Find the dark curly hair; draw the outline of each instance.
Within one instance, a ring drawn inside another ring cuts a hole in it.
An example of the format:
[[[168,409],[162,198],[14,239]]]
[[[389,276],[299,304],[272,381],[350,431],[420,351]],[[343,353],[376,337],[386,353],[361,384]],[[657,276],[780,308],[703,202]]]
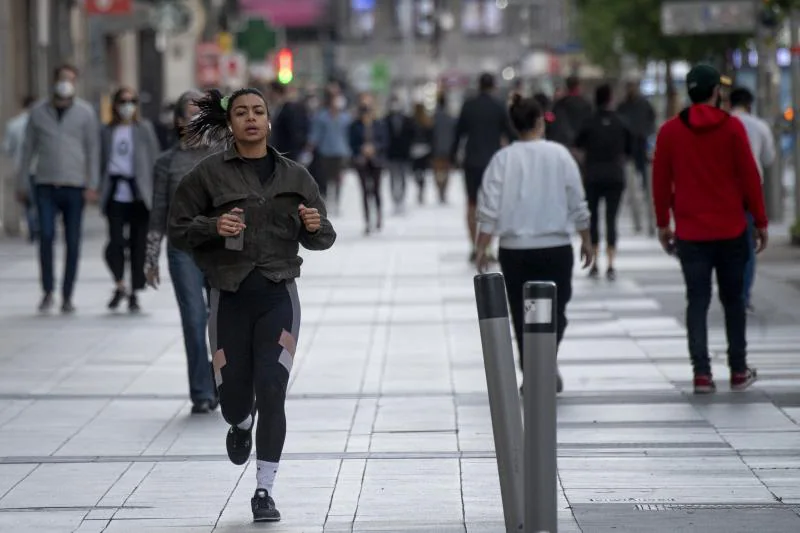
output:
[[[196,146],[223,142],[228,143],[233,140],[233,135],[229,128],[230,118],[234,103],[239,97],[249,94],[255,95],[263,99],[269,117],[269,111],[266,99],[260,90],[253,88],[241,88],[226,97],[217,89],[210,90],[202,98],[194,100],[194,104],[199,108],[199,112],[191,119],[185,130],[185,143],[189,146]]]

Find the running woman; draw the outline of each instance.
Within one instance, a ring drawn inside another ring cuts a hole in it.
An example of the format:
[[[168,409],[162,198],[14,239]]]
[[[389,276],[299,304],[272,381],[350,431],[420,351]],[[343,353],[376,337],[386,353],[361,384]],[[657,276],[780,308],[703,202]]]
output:
[[[279,521],[280,515],[271,496],[286,435],[285,398],[300,327],[300,310],[295,279],[300,273],[299,244],[310,250],[330,249],[336,237],[317,185],[306,169],[269,147],[270,119],[266,99],[256,88],[239,89],[227,98],[214,89],[196,103],[200,110],[187,127],[187,144],[227,140],[228,148],[203,160],[182,180],[173,197],[168,228],[171,244],[192,254],[212,289],[209,328],[213,366],[223,417],[230,425],[226,440],[228,456],[234,464],[243,465],[250,459],[255,413],[259,413],[256,431],[257,487],[251,502],[254,521]]]

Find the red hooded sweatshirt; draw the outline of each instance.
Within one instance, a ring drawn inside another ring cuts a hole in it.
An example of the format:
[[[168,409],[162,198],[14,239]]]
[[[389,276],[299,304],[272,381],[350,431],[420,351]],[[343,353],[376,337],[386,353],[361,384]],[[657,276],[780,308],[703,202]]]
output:
[[[759,172],[743,125],[738,119],[715,107],[696,103],[662,125],[657,137],[652,179],[654,205],[658,228],[670,227],[670,209],[675,220],[676,238],[691,241],[705,241],[731,239],[740,236],[746,228],[746,210],[753,214],[756,228],[766,228],[768,224],[765,212],[763,192]]]

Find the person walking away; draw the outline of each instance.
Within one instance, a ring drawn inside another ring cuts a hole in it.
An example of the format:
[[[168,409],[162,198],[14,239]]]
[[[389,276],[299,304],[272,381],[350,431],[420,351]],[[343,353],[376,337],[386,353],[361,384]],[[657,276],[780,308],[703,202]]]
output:
[[[449,114],[446,93],[440,93],[437,100],[437,106],[433,117],[432,152],[432,165],[440,203],[444,205],[447,201],[447,190],[449,182],[451,166],[450,161],[450,150],[454,140],[456,120]]]
[[[308,145],[301,153],[297,161],[302,165],[305,166],[317,183],[323,198],[327,198],[327,185],[320,170],[320,157],[318,152],[314,150],[310,150]],[[312,92],[307,94],[303,101],[304,109],[308,118],[309,130],[309,136],[310,138],[311,128],[319,112],[319,99],[317,95]]]
[[[384,119],[387,136],[387,142],[386,155],[395,214],[401,214],[404,210],[407,174],[410,166],[410,152],[414,129],[413,121],[403,112],[403,105],[395,94],[391,99],[389,105],[389,112]]]
[[[413,174],[418,187],[418,202],[421,206],[424,202],[425,184],[426,174],[431,166],[431,161],[433,138],[433,124],[431,119],[425,109],[424,103],[416,103],[414,107],[413,130],[411,141],[410,154]]]
[[[230,426],[225,440],[229,459],[238,466],[249,461],[255,414],[258,419],[256,431],[257,487],[251,503],[254,521],[280,521],[272,493],[286,434],[285,399],[301,322],[296,280],[300,273],[299,245],[313,251],[331,248],[337,235],[326,216],[326,208],[315,181],[302,166],[280,155],[268,145],[269,113],[265,98],[257,89],[239,89],[226,98],[216,89],[197,102],[200,112],[188,125],[187,146],[193,146],[206,139],[227,142],[228,148],[203,160],[181,180],[172,198],[168,226],[169,243],[192,255],[212,288],[209,325],[213,364],[223,417]]]
[[[29,120],[30,110],[36,100],[32,97],[28,96],[23,99],[21,112],[11,119],[6,125],[2,148],[4,153],[13,161],[15,173],[20,173],[20,169],[26,128]],[[28,171],[30,196],[23,201],[29,241],[33,244],[38,238],[39,231],[36,211],[35,190],[33,183],[35,176],[35,159],[31,165]]]
[[[743,87],[733,88],[730,94],[731,114],[739,119],[744,126],[753,155],[763,184],[764,170],[772,165],[776,157],[776,150],[775,143],[771,129],[768,123],[762,119],[752,114],[753,94],[747,89]],[[747,216],[748,228],[747,232],[748,244],[748,258],[745,271],[743,295],[746,309],[751,312],[755,311],[751,302],[751,292],[756,270],[756,249],[754,220],[753,215],[748,211]]]
[[[318,171],[321,179],[325,182],[325,188],[332,188],[333,195],[332,199],[333,211],[338,213],[340,204],[342,175],[346,161],[351,155],[349,147],[349,127],[352,119],[346,109],[346,101],[343,95],[326,92],[325,107],[316,115],[312,124],[307,151],[311,153],[317,152],[320,158]]]
[[[552,103],[546,94],[539,92],[532,97],[539,105],[544,114],[545,128],[545,139],[564,145],[566,147],[571,148],[571,144],[574,138],[573,134],[570,130],[568,125],[566,119],[557,117],[552,111]]]
[[[89,103],[75,96],[78,71],[76,67],[63,64],[54,70],[52,97],[37,104],[31,109],[25,135],[17,182],[18,197],[22,202],[35,197],[40,229],[40,243],[39,258],[43,296],[39,305],[39,312],[48,312],[53,306],[54,279],[53,266],[53,251],[57,215],[61,214],[63,220],[66,251],[62,289],[62,313],[73,313],[75,309],[72,299],[78,271],[82,233],[82,222],[85,203],[97,201],[100,182],[100,158],[99,123],[96,113]],[[29,170],[36,159],[36,173],[31,191]]]
[[[167,243],[167,264],[180,314],[187,362],[190,397],[192,404],[191,413],[202,414],[213,412],[218,404],[218,399],[212,377],[206,333],[208,317],[204,275],[196,265],[191,255]],[[153,172],[153,197],[149,220],[145,272],[148,285],[157,290],[160,284],[159,260],[162,242],[167,231],[168,213],[178,185],[186,174],[201,161],[213,153],[220,151],[220,147],[206,144],[195,147],[186,146],[186,129],[188,122],[200,111],[193,101],[205,96],[198,91],[187,91],[176,100],[174,122],[176,144],[157,158]]]
[[[580,81],[578,77],[573,75],[568,77],[566,81],[566,92],[561,96],[556,98],[552,111],[558,119],[564,119],[566,122],[566,130],[571,136],[566,143],[567,146],[572,146],[577,135],[583,126],[583,123],[591,117],[592,113],[592,107],[588,100],[582,95]]]
[[[149,217],[153,196],[153,169],[160,150],[158,139],[150,122],[140,118],[138,110],[138,98],[131,88],[119,88],[112,97],[112,121],[101,131],[101,209],[108,222],[108,242],[105,249],[105,260],[114,280],[114,291],[108,306],[109,310],[117,310],[124,299],[128,299],[129,312],[140,312],[140,306],[137,293],[145,288],[146,282],[144,269],[146,252]],[[130,260],[131,288],[128,293],[124,281],[126,257]]]
[[[515,96],[510,109],[511,120],[521,139],[496,153],[487,168],[480,192],[477,212],[479,227],[477,264],[480,271],[485,271],[488,264],[488,250],[493,236],[499,237],[499,257],[510,305],[521,367],[523,355],[523,285],[530,280],[553,281],[557,287],[557,342],[561,344],[567,325],[566,309],[572,294],[573,253],[571,237],[573,225],[581,236],[581,254],[583,269],[590,266],[594,253],[589,236],[590,214],[586,205],[579,167],[567,147],[544,139],[545,123],[542,109],[534,99]],[[557,377],[557,391],[564,390],[560,373]]]
[[[309,117],[304,105],[296,100],[296,88],[292,85],[287,85],[274,81],[270,86],[270,91],[279,110],[272,121],[272,132],[270,139],[274,148],[288,158],[298,162],[307,143],[310,129]]]
[[[353,157],[354,166],[358,174],[361,186],[365,221],[365,234],[369,235],[373,228],[373,221],[371,204],[374,204],[374,228],[380,232],[382,227],[381,175],[383,170],[383,156],[385,152],[387,140],[383,123],[376,120],[371,104],[361,103],[358,118],[351,124],[349,133],[350,147]]]
[[[642,232],[642,223],[640,215],[641,207],[646,210],[648,222],[648,232],[652,235],[656,234],[652,219],[651,212],[648,200],[644,200],[634,191],[642,191],[644,197],[649,199],[650,193],[648,141],[655,131],[655,111],[649,101],[641,95],[639,81],[629,81],[626,85],[626,98],[617,106],[617,113],[626,123],[633,137],[633,144],[632,157],[638,183],[630,183],[628,195],[633,213],[637,233]]]
[[[599,206],[602,199],[605,205],[605,227],[607,264],[606,277],[612,281],[616,279],[615,261],[618,235],[617,226],[618,211],[626,183],[625,165],[632,152],[633,137],[623,120],[611,109],[612,97],[611,85],[605,84],[597,88],[595,100],[596,110],[579,131],[574,145],[582,156],[587,200],[591,216],[590,232],[595,258],[599,253]],[[589,272],[590,277],[596,278],[600,274],[596,260]]]
[[[510,142],[515,136],[510,124],[506,107],[494,95],[496,85],[494,76],[488,73],[480,74],[478,82],[479,94],[465,101],[462,107],[457,123],[455,137],[451,150],[451,160],[456,161],[462,139],[466,138],[463,163],[462,162],[467,195],[467,209],[466,218],[472,250],[469,259],[473,263],[478,255],[475,246],[477,234],[476,217],[477,198],[485,170],[494,155],[504,143]]]
[[[757,164],[753,156],[743,124],[719,108],[721,85],[731,83],[713,67],[701,64],[693,67],[686,76],[686,84],[692,104],[661,126],[657,136],[653,169],[653,197],[660,243],[667,253],[676,254],[680,262],[686,287],[687,308],[686,315],[688,346],[694,373],[694,391],[697,395],[716,391],[709,358],[707,316],[712,294],[712,272],[716,272],[719,297],[724,311],[731,390],[745,390],[757,379],[757,372],[747,364],[746,315],[743,294],[745,266],[748,258],[746,211],[752,213],[756,230],[756,252],[762,251],[767,246],[768,236],[764,200]],[[672,217],[675,223],[674,233],[670,226]]]

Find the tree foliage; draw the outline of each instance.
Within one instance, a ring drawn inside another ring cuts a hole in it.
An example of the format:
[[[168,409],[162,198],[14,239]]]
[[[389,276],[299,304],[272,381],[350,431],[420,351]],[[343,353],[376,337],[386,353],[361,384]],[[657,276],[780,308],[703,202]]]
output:
[[[725,58],[726,51],[741,46],[751,36],[738,34],[699,36],[664,36],[661,31],[661,0],[578,0],[578,31],[585,53],[590,60],[602,66],[613,67],[619,65],[619,52],[629,53],[641,61],[656,60],[675,60],[684,59],[692,62]]]

